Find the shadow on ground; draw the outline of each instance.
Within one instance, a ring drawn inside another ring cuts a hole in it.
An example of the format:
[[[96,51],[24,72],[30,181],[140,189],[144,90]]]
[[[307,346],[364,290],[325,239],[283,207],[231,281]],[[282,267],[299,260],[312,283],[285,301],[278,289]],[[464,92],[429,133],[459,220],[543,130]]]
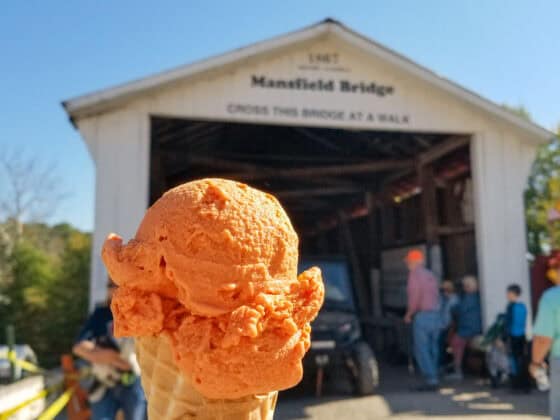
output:
[[[330,384],[325,391],[325,395],[319,398],[314,397],[311,390],[300,387],[289,392],[282,393],[275,419],[280,420],[319,419],[323,420],[346,419],[354,420],[369,419],[420,419],[437,418],[442,420],[447,418],[512,419],[538,419],[547,418],[547,395],[535,391],[530,394],[513,394],[507,389],[492,390],[483,380],[468,379],[461,383],[445,382],[438,393],[416,393],[408,390],[415,382],[403,368],[385,367],[382,370],[382,384],[377,395],[360,398],[356,398],[346,391],[346,384],[342,387]]]

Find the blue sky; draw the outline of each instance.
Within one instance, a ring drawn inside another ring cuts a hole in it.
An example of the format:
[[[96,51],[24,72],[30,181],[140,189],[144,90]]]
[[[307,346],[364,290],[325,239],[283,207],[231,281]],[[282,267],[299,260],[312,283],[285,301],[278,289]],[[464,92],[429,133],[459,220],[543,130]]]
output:
[[[57,170],[70,194],[51,222],[67,221],[83,229],[92,230],[94,201],[94,166],[78,134],[69,123],[60,105],[61,100],[200,59],[314,23],[328,17],[333,17],[362,33],[451,79],[499,103],[523,104],[539,124],[552,129],[560,122],[560,2],[556,0],[474,0],[461,2],[442,0],[290,1],[273,2],[243,1],[162,1],[122,0],[118,1],[82,0],[76,2],[31,0],[4,3],[0,16],[0,152],[20,147],[27,153],[57,164]]]

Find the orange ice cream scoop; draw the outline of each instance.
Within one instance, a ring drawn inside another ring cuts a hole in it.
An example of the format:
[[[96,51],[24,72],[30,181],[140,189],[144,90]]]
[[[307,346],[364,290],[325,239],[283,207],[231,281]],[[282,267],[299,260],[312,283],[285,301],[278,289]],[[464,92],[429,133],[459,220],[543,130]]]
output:
[[[273,196],[237,182],[219,179],[205,179],[180,185],[164,194],[146,213],[134,238],[126,244],[115,234],[109,235],[103,247],[102,257],[112,279],[119,286],[113,297],[111,307],[114,317],[115,336],[166,336],[171,345],[176,365],[192,382],[194,387],[207,398],[230,399],[289,388],[300,382],[303,373],[301,361],[310,344],[310,323],[318,313],[324,298],[324,288],[319,268],[313,268],[297,276],[298,238],[284,210]]]

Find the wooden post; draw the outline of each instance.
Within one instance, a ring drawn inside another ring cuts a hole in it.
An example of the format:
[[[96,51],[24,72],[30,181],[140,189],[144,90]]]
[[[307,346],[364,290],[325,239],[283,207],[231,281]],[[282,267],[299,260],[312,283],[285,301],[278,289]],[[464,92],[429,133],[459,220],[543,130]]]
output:
[[[366,192],[366,202],[368,213],[368,227],[369,233],[370,255],[370,264],[373,269],[381,269],[381,236],[379,219],[379,215],[377,209],[377,202],[375,194],[372,192]]]
[[[423,215],[425,238],[427,249],[427,266],[433,269],[434,261],[432,261],[434,246],[438,244],[439,240],[438,229],[438,213],[436,189],[436,182],[434,172],[433,163],[440,159],[446,155],[463,147],[467,147],[471,139],[467,136],[453,136],[418,156],[416,164],[416,168],[419,184],[422,191],[421,200],[421,207]]]
[[[462,219],[460,206],[461,200],[461,190],[456,193],[455,188],[458,184],[450,183],[444,191],[444,209],[445,225],[439,226],[438,231],[446,248],[446,252],[449,257],[448,275],[452,278],[456,279],[466,274],[468,270],[466,258],[469,240],[468,235],[474,231],[474,226],[465,224]]]
[[[368,219],[369,247],[369,260],[370,260],[368,277],[370,285],[371,297],[371,309],[370,314],[376,317],[382,317],[381,287],[380,283],[381,279],[381,244],[382,242],[380,216],[377,207],[378,201],[376,195],[372,192],[366,192],[366,204],[368,212],[367,221]],[[376,341],[381,339],[376,337]]]
[[[438,214],[436,188],[433,166],[423,165],[419,163],[417,167],[417,171],[418,179],[421,190],[421,206],[424,225],[425,238],[427,251],[426,260],[427,266],[431,268],[433,263],[432,258],[432,250],[433,246],[438,244],[439,240],[437,226],[438,228]]]
[[[354,280],[353,284],[356,289],[358,297],[358,303],[361,315],[363,316],[367,316],[367,309],[368,297],[367,290],[365,286],[365,279],[362,273],[358,256],[348,221],[346,216],[343,212],[339,211],[338,214],[342,239],[345,251],[349,258]]]

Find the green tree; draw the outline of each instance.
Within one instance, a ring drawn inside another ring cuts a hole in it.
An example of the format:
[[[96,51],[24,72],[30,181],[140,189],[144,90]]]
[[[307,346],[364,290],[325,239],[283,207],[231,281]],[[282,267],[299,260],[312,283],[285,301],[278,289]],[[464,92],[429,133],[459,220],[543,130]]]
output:
[[[557,136],[548,144],[540,148],[529,178],[528,187],[525,193],[525,201],[529,251],[534,255],[542,255],[549,248],[560,248],[560,222],[549,223],[548,218],[548,213],[560,200],[560,141]]]
[[[70,352],[72,343],[87,313],[89,281],[89,267],[91,243],[91,235],[79,231],[66,224],[57,225],[52,227],[42,224],[23,225],[24,235],[15,245],[6,260],[6,266],[0,277],[0,325],[14,324],[18,343],[27,343],[37,352],[41,366],[49,367],[57,365],[61,354]]]
[[[41,354],[48,351],[48,342],[42,338],[45,327],[45,316],[48,311],[48,288],[54,277],[54,267],[47,254],[25,242],[20,240],[14,248],[8,259],[8,263],[10,267],[9,276],[3,279],[2,289],[3,303],[0,307],[0,325],[11,324],[15,326],[17,341],[30,344],[35,351]]]
[[[540,148],[532,168],[524,198],[525,203],[528,243],[529,252],[534,255],[541,255],[547,250],[544,248],[560,248],[560,222],[555,222],[553,226],[548,220],[548,212],[555,203],[560,201],[560,139],[560,123],[557,130],[558,137],[551,139],[550,143]],[[503,104],[503,108],[528,120],[532,120],[530,112],[522,105],[515,106]]]
[[[49,356],[49,363],[56,363],[59,356],[64,353],[68,353],[79,330],[87,315],[88,306],[91,236],[74,230],[68,236],[60,261],[56,275],[49,288],[48,295],[49,316],[46,334],[49,338],[50,352]]]

